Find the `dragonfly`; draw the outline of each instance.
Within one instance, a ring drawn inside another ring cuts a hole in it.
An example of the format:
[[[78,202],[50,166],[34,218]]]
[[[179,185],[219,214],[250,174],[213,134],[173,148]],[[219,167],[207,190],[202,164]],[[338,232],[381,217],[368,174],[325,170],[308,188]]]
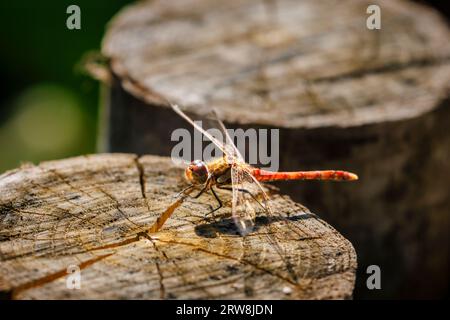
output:
[[[268,217],[273,217],[273,211],[270,204],[271,200],[261,183],[276,181],[299,180],[321,180],[344,181],[354,181],[358,179],[357,175],[348,171],[336,170],[304,171],[286,172],[274,172],[261,169],[246,163],[242,155],[234,143],[223,123],[219,118],[216,111],[212,109],[218,128],[225,138],[220,141],[183,112],[177,104],[171,104],[172,109],[206,137],[222,152],[222,157],[217,157],[207,161],[199,160],[192,161],[185,169],[185,177],[189,185],[182,193],[195,187],[201,190],[192,198],[199,198],[203,193],[211,192],[217,202],[218,206],[207,214],[213,213],[223,207],[223,202],[217,194],[215,189],[228,190],[232,192],[231,210],[234,222],[241,235],[246,235],[254,230],[257,212],[264,211]]]

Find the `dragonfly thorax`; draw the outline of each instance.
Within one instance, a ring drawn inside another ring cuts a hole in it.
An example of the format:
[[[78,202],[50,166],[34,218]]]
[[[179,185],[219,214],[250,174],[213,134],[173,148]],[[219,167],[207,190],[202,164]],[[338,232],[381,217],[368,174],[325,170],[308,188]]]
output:
[[[185,171],[185,176],[188,182],[189,182],[193,184],[203,184],[207,181],[209,174],[208,167],[205,162],[204,162],[200,160],[195,160],[189,164]]]

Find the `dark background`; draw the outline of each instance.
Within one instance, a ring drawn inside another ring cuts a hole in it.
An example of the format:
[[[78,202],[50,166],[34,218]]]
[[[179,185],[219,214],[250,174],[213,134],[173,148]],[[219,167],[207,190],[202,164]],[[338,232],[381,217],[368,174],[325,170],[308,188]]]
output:
[[[99,96],[99,84],[83,72],[81,62],[87,53],[99,50],[107,22],[124,6],[133,1],[127,0],[117,0],[43,1],[18,0],[0,2],[0,68],[1,72],[0,95],[0,174],[7,170],[29,161],[36,163],[43,160],[55,159],[95,152],[96,148]],[[73,3],[81,8],[81,30],[69,30],[66,26],[66,8]],[[433,6],[450,20],[450,5],[449,1],[428,0],[430,1],[415,1]],[[358,297],[357,291],[354,298]]]
[[[131,1],[127,0],[97,0],[57,1],[45,0],[41,1],[17,0],[17,1],[0,1],[0,65],[1,75],[0,98],[0,172],[16,167],[22,162],[33,162],[95,152],[99,93],[99,84],[83,73],[80,62],[87,52],[99,50],[106,24],[117,11]],[[69,30],[66,26],[67,13],[66,8],[72,4],[78,5],[81,10],[81,30]]]

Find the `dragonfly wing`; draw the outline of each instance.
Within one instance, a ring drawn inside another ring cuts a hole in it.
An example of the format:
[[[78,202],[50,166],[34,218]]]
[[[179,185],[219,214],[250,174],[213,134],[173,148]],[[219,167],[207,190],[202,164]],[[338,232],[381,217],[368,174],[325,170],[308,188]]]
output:
[[[255,225],[255,221],[256,215],[267,210],[268,206],[263,189],[259,185],[255,183],[251,174],[241,166],[239,164],[235,164],[231,169],[232,189],[232,216],[239,231],[242,235],[246,235],[252,231]]]
[[[230,136],[224,124],[219,118],[216,110],[212,108],[212,112],[214,120],[214,125],[208,125],[208,121],[203,121],[205,128],[219,130],[220,135],[221,134],[224,141],[221,141],[215,137],[202,127],[196,123],[180,109],[178,105],[171,104],[172,109],[193,126],[194,128],[200,132],[219,148],[227,157],[228,162],[231,163],[235,162],[236,160],[244,162],[244,158],[243,157],[235,145],[233,140]]]
[[[255,216],[260,213],[264,214],[266,218],[265,222],[261,221],[261,227],[265,231],[261,232],[265,237],[273,253],[276,254],[286,267],[292,280],[297,282],[297,275],[294,270],[293,263],[284,248],[280,243],[279,237],[283,237],[287,229],[280,229],[276,224],[283,223],[285,227],[292,229],[292,224],[289,220],[282,217],[274,217],[268,196],[262,187],[245,164],[236,163],[232,168],[232,187],[233,191],[232,210],[232,214],[235,222],[241,234],[245,235],[252,231],[255,226]],[[264,246],[262,250],[267,250]]]
[[[238,149],[234,143],[233,139],[230,136],[225,126],[218,116],[216,109],[213,109],[212,111],[222,133],[225,137],[226,141],[225,147],[227,150],[227,154],[231,155],[239,161],[243,162],[245,161],[243,157]]]
[[[171,105],[172,109],[183,118],[188,122],[197,130],[200,132],[219,148],[224,154],[231,156],[233,156],[223,143],[214,137],[200,126],[196,123],[179,108],[178,105],[172,104]]]

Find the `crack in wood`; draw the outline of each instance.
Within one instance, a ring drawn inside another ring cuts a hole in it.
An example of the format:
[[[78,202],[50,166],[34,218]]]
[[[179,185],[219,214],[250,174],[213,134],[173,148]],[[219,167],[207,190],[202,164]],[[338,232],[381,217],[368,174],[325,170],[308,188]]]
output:
[[[45,285],[46,284],[54,281],[63,277],[67,275],[67,269],[64,269],[57,272],[48,275],[23,284],[13,288],[10,291],[10,297],[12,300],[16,299],[19,294],[27,290]],[[114,254],[110,253],[87,260],[77,266],[82,270],[92,265],[97,262],[102,260]]]
[[[148,206],[147,198],[145,190],[146,190],[145,179],[145,172],[143,167],[141,163],[140,162],[140,157],[138,156],[134,158],[134,161],[136,165],[138,171],[139,177],[139,182],[141,194],[143,199],[145,199],[147,206]]]
[[[163,274],[161,270],[158,262],[155,262],[156,268],[159,276],[160,292],[160,299],[164,299],[165,297],[165,289],[163,281],[164,279]]]

